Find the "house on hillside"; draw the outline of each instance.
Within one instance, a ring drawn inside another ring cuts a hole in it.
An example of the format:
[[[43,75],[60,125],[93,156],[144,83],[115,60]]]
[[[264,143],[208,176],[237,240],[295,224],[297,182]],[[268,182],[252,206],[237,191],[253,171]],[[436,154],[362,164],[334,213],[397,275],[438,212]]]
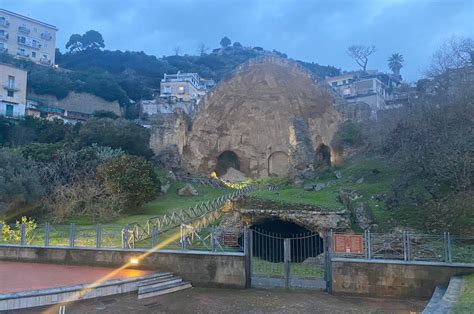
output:
[[[41,65],[50,66],[55,64],[56,33],[58,30],[55,26],[12,12],[0,8],[0,52],[8,53],[18,58],[26,59]]]
[[[387,103],[392,100],[398,99],[397,89],[401,84],[399,79],[392,75],[372,70],[364,72],[361,71],[345,73],[341,75],[327,78],[326,81],[336,92],[348,102],[351,103],[363,102],[369,105],[372,111],[376,111],[386,109],[390,107]]]
[[[25,115],[26,98],[27,76],[27,71],[12,66],[7,64],[0,64],[0,82],[1,86],[0,101],[0,115],[3,116],[15,118],[21,117]]]
[[[161,80],[160,89],[160,97],[174,97],[180,100],[187,101],[194,100],[198,101],[200,98],[206,94],[208,90],[215,86],[215,82],[212,80],[207,80],[202,78],[196,73],[183,73],[179,72],[176,74],[164,74],[164,78]]]

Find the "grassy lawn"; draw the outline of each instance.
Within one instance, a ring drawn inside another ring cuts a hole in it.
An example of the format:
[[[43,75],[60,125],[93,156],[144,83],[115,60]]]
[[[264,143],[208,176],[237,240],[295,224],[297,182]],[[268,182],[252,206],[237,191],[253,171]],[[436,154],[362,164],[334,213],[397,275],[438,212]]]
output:
[[[464,283],[459,300],[452,311],[452,313],[460,314],[463,313],[471,313],[474,308],[474,274],[464,276]]]
[[[382,160],[376,159],[365,159],[361,160],[352,160],[333,169],[329,169],[319,174],[318,180],[304,182],[307,184],[328,183],[330,180],[334,184],[317,192],[313,191],[306,191],[302,188],[298,188],[288,185],[280,185],[278,192],[261,191],[257,191],[252,194],[254,197],[287,203],[298,204],[309,204],[326,209],[337,210],[344,209],[344,205],[338,199],[339,190],[344,189],[354,191],[357,195],[361,196],[356,202],[364,202],[368,203],[374,214],[379,225],[383,228],[391,219],[390,213],[386,211],[384,202],[376,200],[371,196],[386,194],[391,188],[397,174],[391,169]],[[334,173],[335,169],[341,171],[342,179],[337,179]],[[360,178],[364,178],[362,183],[356,183]]]
[[[195,206],[200,203],[216,199],[218,197],[232,192],[232,189],[218,189],[211,187],[197,185],[193,185],[200,195],[191,197],[178,196],[177,190],[185,185],[185,183],[175,183],[169,190],[167,194],[156,199],[144,205],[138,210],[139,214],[131,215],[127,215],[107,223],[101,223],[102,227],[102,239],[103,247],[118,248],[122,246],[121,231],[126,224],[137,223],[144,225],[149,218],[159,216]],[[97,221],[90,217],[73,217],[64,223],[60,224],[52,224],[50,232],[50,245],[63,246],[69,246],[70,224],[72,223],[76,224],[76,236],[75,245],[80,246],[95,247],[96,243],[96,227]],[[39,221],[32,238],[28,240],[28,244],[37,245],[44,245],[44,222]],[[137,247],[151,247],[151,240],[147,240],[142,243],[137,243]],[[169,232],[160,236],[161,240],[176,232],[176,230],[170,230]],[[2,236],[0,238],[0,243],[6,243]],[[8,241],[8,243],[15,243],[19,241]]]

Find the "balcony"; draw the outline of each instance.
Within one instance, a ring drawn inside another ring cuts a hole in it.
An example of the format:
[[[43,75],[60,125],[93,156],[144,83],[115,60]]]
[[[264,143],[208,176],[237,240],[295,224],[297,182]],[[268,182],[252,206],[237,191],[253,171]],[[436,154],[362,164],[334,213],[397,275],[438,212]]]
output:
[[[17,56],[27,58],[30,56],[27,52],[21,51],[17,51]]]
[[[40,63],[44,65],[51,65],[52,63],[50,59],[44,58],[40,58],[39,60],[39,64]]]
[[[6,40],[4,41],[8,40],[9,36],[8,33],[2,32],[4,33],[0,33],[0,40]]]
[[[48,32],[45,32],[41,34],[41,38],[49,41],[50,40],[52,39],[52,35]]]
[[[5,18],[1,19],[0,20],[0,27],[3,27],[8,28],[10,24]]]
[[[13,83],[15,82],[7,82],[3,84],[3,88],[9,91],[13,91],[16,92],[20,90],[21,89],[17,88],[15,84]]]
[[[28,34],[32,31],[30,29],[24,26],[20,26],[18,29],[18,31],[21,33]]]
[[[24,46],[35,49],[39,49],[43,46],[41,44],[36,41],[30,42],[21,41],[19,38],[18,43],[18,44]]]
[[[4,47],[0,47],[0,53],[8,53],[8,49]]]

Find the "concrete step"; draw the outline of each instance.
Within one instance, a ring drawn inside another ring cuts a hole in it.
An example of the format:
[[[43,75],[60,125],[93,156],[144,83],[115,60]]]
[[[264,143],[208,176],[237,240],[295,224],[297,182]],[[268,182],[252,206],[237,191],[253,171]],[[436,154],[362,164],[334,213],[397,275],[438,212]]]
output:
[[[142,280],[138,283],[138,287],[145,286],[151,283],[162,282],[160,281],[168,280],[174,277],[172,273],[168,273],[168,274],[162,276],[149,278]]]
[[[148,282],[142,285],[139,285],[138,292],[139,293],[145,292],[153,289],[168,285],[169,284],[178,283],[182,281],[182,277],[171,277],[169,278],[153,281]]]
[[[445,292],[446,292],[446,288],[440,287],[436,287],[436,288],[429,302],[423,311],[422,314],[436,314],[439,306],[439,303],[443,297]]]
[[[456,303],[459,297],[463,284],[463,279],[457,276],[453,276],[450,280],[449,284],[447,288],[444,292],[442,296],[436,304],[436,307],[430,309],[425,308],[424,314],[445,314],[449,313]],[[431,310],[427,312],[426,310]],[[430,305],[431,301],[430,302],[428,305]]]
[[[150,289],[142,290],[143,291],[138,293],[138,299],[142,299],[166,294],[186,289],[192,287],[191,283],[189,282],[183,281],[179,281],[181,282],[168,284],[160,287]]]

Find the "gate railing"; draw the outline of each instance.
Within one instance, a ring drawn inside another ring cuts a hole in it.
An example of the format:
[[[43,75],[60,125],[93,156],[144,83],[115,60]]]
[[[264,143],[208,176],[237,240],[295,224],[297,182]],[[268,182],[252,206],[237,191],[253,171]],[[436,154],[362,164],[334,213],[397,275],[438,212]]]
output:
[[[306,288],[326,288],[324,281],[326,281],[326,252],[323,239],[316,233],[304,233],[287,236],[263,230],[256,229],[252,229],[250,238],[251,252],[251,270],[253,281],[258,281],[258,278],[268,278],[270,282],[273,281],[270,285],[289,287],[294,286]]]
[[[384,234],[371,232],[366,230],[363,234],[355,234],[335,233],[331,232],[333,257],[342,257],[360,259],[416,261],[451,263],[465,263],[474,264],[474,236],[462,235],[452,235],[448,232],[441,234],[424,234],[406,231],[401,232]]]

